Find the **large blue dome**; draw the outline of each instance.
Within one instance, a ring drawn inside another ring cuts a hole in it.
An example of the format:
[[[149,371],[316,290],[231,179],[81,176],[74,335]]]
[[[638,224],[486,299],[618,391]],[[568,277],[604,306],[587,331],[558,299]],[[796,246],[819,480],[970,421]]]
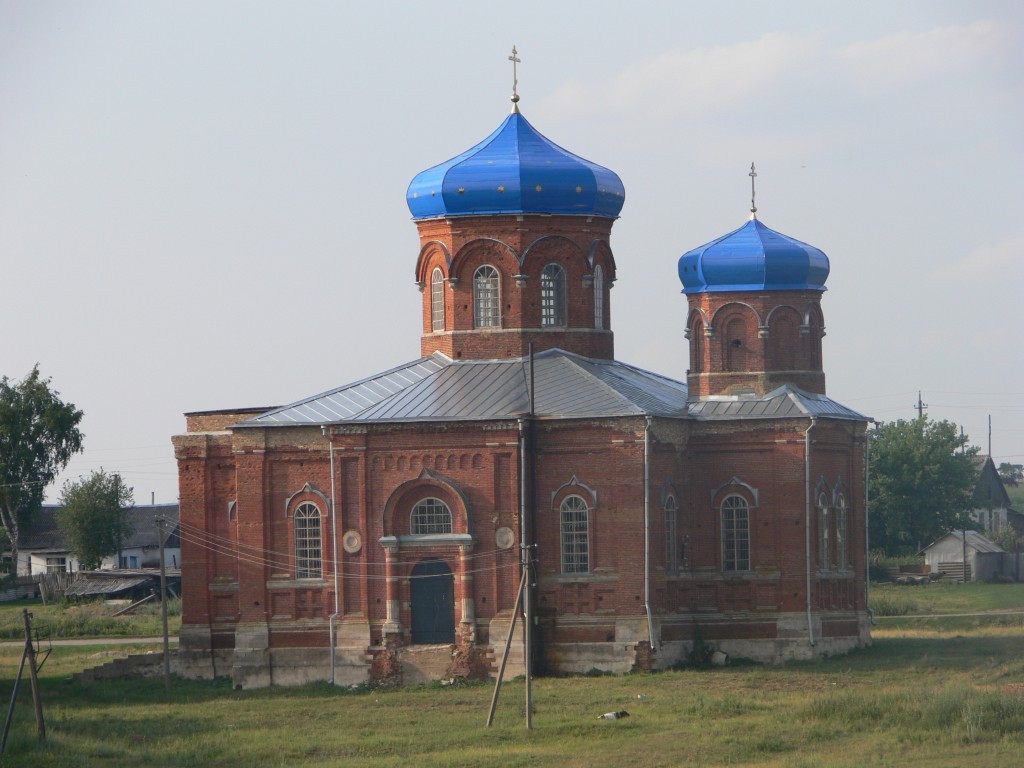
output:
[[[412,181],[407,192],[407,203],[414,219],[474,215],[519,214],[525,213],[590,215],[614,218],[618,216],[624,202],[624,187],[618,176],[610,170],[572,154],[542,135],[515,109],[494,132],[480,143],[452,159],[419,173]]]
[[[752,217],[744,226],[709,243],[685,253],[678,261],[678,272],[685,294],[728,291],[810,290],[824,291],[829,271],[829,259],[821,250],[774,231]]]

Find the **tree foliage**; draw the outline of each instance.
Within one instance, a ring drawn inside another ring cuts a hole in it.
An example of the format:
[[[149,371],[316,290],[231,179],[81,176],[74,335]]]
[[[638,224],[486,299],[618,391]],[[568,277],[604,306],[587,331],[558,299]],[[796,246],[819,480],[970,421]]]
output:
[[[21,382],[12,382],[5,375],[0,381],[0,521],[11,545],[16,565],[21,527],[29,523],[42,504],[45,489],[63,469],[73,455],[82,449],[83,436],[78,427],[83,415],[72,403],[65,403],[51,386],[50,378],[41,378],[37,365]]]
[[[999,475],[1005,485],[1016,487],[1024,480],[1024,465],[1020,464],[1014,464],[1007,462],[1001,462],[997,469]]]
[[[899,420],[882,425],[870,435],[870,526],[871,546],[893,554],[933,541],[951,530],[973,525],[969,516],[971,492],[975,486],[977,471],[971,458],[978,453],[976,447],[966,448],[966,436],[960,435],[958,426],[948,421],[933,421],[924,417],[912,420]]]
[[[132,528],[126,519],[126,510],[133,506],[133,489],[125,485],[119,474],[106,472],[100,469],[84,479],[66,482],[63,486],[57,518],[58,524],[64,535],[68,550],[76,556],[84,569],[97,569],[104,558],[119,552],[124,539],[132,534]]]

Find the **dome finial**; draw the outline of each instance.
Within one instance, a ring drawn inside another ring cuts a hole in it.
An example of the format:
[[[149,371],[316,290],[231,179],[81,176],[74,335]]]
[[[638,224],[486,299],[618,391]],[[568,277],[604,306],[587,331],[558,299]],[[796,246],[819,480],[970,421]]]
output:
[[[511,100],[513,104],[512,113],[518,113],[518,102],[520,98],[517,92],[517,87],[518,83],[517,76],[517,64],[522,62],[517,56],[517,50],[515,45],[513,44],[512,53],[507,59],[513,63],[513,86]]]
[[[749,176],[751,177],[751,220],[756,220],[756,212],[757,210],[755,202],[755,180],[757,176],[754,161],[751,164]]]

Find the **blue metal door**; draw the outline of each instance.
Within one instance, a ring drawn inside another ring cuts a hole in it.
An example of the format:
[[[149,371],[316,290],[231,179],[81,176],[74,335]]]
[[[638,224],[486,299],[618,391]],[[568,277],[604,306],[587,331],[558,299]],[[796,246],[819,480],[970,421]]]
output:
[[[413,644],[449,644],[454,642],[454,576],[445,562],[441,560],[426,560],[417,564],[413,569],[411,583],[412,637]]]

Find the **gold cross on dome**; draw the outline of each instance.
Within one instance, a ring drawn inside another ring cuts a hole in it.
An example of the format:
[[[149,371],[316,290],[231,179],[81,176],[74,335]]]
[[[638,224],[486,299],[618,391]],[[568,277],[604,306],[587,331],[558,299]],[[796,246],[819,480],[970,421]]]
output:
[[[517,92],[517,87],[518,83],[517,76],[517,64],[522,62],[517,55],[517,49],[513,44],[512,53],[507,59],[513,63],[513,85],[511,101],[512,101],[514,105],[519,101],[519,96]]]
[[[749,175],[751,178],[751,209],[752,218],[756,218],[755,189],[755,180],[757,176],[754,162],[752,162]]]

